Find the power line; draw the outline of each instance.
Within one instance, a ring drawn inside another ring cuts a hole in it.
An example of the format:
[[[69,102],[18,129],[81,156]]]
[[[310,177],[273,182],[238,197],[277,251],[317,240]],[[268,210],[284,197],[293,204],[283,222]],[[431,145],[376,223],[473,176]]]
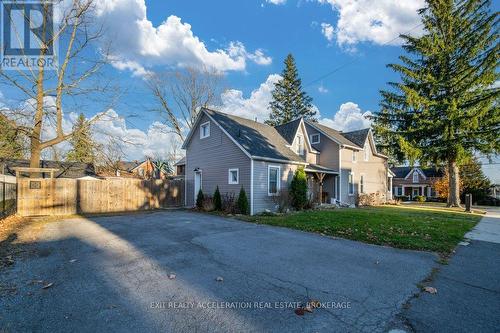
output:
[[[304,85],[304,87],[307,87],[320,81],[332,75],[347,66],[359,60],[359,58],[355,58],[350,61],[347,62],[327,73],[314,80],[311,81]],[[389,41],[380,45],[381,46],[385,46],[400,38],[401,34],[400,34]],[[404,35],[408,34],[419,27],[423,25],[423,23],[421,23],[408,30],[407,32],[403,33]]]

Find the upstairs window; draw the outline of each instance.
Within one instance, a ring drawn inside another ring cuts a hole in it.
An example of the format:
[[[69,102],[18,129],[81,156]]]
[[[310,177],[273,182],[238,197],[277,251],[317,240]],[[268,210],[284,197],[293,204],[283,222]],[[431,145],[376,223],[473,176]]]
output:
[[[414,171],[413,174],[413,183],[418,183],[419,181],[419,175],[417,171]]]
[[[305,155],[304,154],[304,139],[302,135],[297,135],[297,148],[296,153],[301,156]]]
[[[312,134],[310,137],[311,144],[319,144],[320,142],[320,134],[316,133],[317,134]]]
[[[239,169],[235,168],[236,169],[229,169],[228,178],[228,183],[231,184],[238,184],[239,182]]]
[[[356,153],[356,152],[354,149],[352,152],[352,162],[356,162],[356,156],[357,158]]]
[[[206,138],[210,136],[210,122],[206,122],[206,123],[201,124],[200,129],[200,139],[202,139]]]

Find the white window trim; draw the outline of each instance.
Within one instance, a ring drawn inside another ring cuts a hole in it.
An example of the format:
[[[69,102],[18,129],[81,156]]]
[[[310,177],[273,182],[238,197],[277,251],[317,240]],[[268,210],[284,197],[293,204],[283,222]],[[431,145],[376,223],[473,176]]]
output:
[[[355,190],[354,174],[353,172],[349,172],[347,180],[348,180],[348,195],[350,196],[354,196]],[[352,175],[352,187],[351,186],[351,184],[349,180],[351,177]],[[351,192],[351,188],[352,188],[352,193]]]
[[[228,184],[235,185],[239,184],[239,168],[230,168],[228,171]],[[231,173],[234,171],[236,171],[237,175],[237,179],[236,182],[233,181],[231,175]]]
[[[201,124],[200,127],[200,139],[202,139],[206,138],[210,136],[211,129],[210,128],[210,121],[208,121],[206,122]],[[207,130],[208,134],[204,136],[203,135],[203,127],[206,125],[208,125],[208,132]]]
[[[359,193],[362,194],[366,193],[366,181],[365,177],[366,178],[364,173],[362,173],[360,174],[359,189]],[[361,179],[363,179],[363,190],[361,190],[362,184]]]
[[[352,163],[356,163],[357,161],[357,157],[356,153],[358,153],[354,150],[352,150],[352,158],[351,156],[352,160]]]
[[[297,142],[297,148],[296,152],[299,156],[303,156],[305,154],[305,150],[306,150],[304,138],[302,134],[297,134],[296,138]],[[300,138],[302,141],[302,150],[301,152]]]
[[[310,137],[310,143],[313,144],[319,144],[320,142],[320,137],[321,137],[320,133],[313,133],[315,134],[311,134]],[[316,141],[313,140],[313,136],[314,137],[317,136],[318,140]]]
[[[277,196],[279,193],[281,189],[281,166],[275,165],[268,165],[267,183],[268,191],[268,196]],[[270,170],[271,168],[275,168],[278,169],[277,178],[277,193],[270,193]]]

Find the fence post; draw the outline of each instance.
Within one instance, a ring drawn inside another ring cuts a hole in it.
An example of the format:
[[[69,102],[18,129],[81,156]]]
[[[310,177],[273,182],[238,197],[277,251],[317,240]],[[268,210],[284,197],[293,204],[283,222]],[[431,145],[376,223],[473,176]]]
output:
[[[6,184],[4,180],[2,183],[2,213],[6,214]]]
[[[466,212],[471,213],[472,211],[471,212],[472,200],[472,194],[466,194],[465,197],[466,208]]]

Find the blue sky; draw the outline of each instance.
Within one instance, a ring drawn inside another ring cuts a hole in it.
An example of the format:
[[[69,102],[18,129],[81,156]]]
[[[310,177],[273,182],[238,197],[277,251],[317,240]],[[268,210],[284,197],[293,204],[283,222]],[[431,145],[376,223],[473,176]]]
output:
[[[386,65],[397,61],[402,52],[398,35],[404,33],[418,34],[422,31],[416,10],[424,5],[424,0],[267,0],[245,1],[223,0],[211,1],[177,0],[101,0],[97,2],[96,21],[104,27],[104,39],[112,42],[113,63],[104,70],[105,76],[119,86],[122,93],[113,108],[114,119],[99,125],[113,136],[124,138],[137,144],[124,147],[125,159],[140,159],[145,155],[167,155],[172,148],[173,135],[165,132],[159,114],[149,111],[156,105],[144,82],[144,74],[150,71],[167,71],[188,65],[213,67],[225,74],[224,86],[229,89],[222,97],[222,111],[263,121],[268,113],[266,109],[272,88],[283,68],[283,60],[289,52],[294,55],[305,90],[313,97],[313,102],[321,114],[321,122],[340,130],[351,130],[369,126],[369,121],[363,116],[377,111],[380,99],[379,90],[386,88],[386,82],[399,79]],[[66,128],[70,128],[76,112],[83,111],[89,119],[104,106],[91,102],[75,110],[66,105]],[[4,100],[15,97],[16,93],[3,86],[1,90]],[[51,128],[46,128],[46,134],[50,136]],[[334,70],[332,75],[321,78]]]

